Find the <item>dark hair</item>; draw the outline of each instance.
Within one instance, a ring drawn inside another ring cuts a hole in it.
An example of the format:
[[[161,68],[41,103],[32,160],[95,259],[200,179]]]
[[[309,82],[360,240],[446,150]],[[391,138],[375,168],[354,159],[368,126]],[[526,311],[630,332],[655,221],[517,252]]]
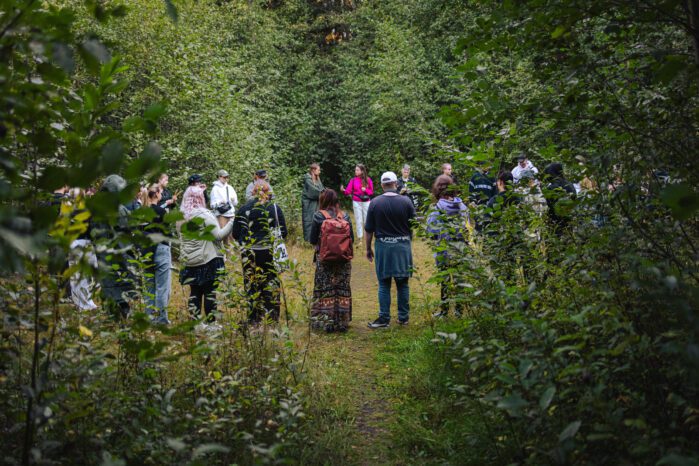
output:
[[[341,211],[339,205],[339,200],[337,192],[335,190],[328,188],[323,191],[320,196],[319,201],[319,210],[326,210],[332,208],[336,210],[336,215],[340,217]]]
[[[503,170],[498,173],[498,181],[500,181],[506,184],[509,183],[513,183],[514,179],[514,178],[511,171],[507,170]]]
[[[255,175],[259,178],[264,179],[266,179],[267,175],[267,171],[263,169],[255,171]]]
[[[563,166],[561,163],[555,162],[546,166],[544,170],[544,174],[555,178],[562,177],[563,175]]]
[[[362,187],[368,187],[368,174],[366,166],[363,164],[357,164],[356,167],[358,167],[362,173],[360,177],[361,179]]]
[[[434,197],[438,200],[451,195],[454,196],[458,194],[453,178],[447,175],[439,175],[435,180],[432,187],[431,191]]]

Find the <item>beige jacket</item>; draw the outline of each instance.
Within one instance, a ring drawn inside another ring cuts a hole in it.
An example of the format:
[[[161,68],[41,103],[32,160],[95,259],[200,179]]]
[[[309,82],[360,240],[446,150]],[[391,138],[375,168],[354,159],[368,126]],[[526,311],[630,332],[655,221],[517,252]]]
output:
[[[186,239],[181,237],[181,246],[180,255],[183,265],[187,267],[194,267],[203,265],[217,257],[223,257],[223,253],[221,241],[230,234],[234,222],[230,222],[224,227],[220,229],[217,219],[211,211],[202,209],[192,218],[200,218],[204,220],[203,229],[210,226],[214,228],[209,233],[214,236],[215,241],[196,239]]]

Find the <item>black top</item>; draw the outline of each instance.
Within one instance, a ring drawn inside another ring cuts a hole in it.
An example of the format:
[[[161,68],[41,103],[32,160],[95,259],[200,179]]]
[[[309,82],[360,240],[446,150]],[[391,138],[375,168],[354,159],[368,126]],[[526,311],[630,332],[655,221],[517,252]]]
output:
[[[410,222],[416,215],[415,207],[409,198],[399,195],[394,191],[389,191],[371,201],[368,211],[364,230],[370,233],[374,233],[377,238],[394,237],[412,237]]]
[[[564,178],[560,177],[553,180],[544,190],[544,196],[547,202],[549,208],[548,213],[551,219],[557,224],[562,225],[566,223],[566,217],[558,214],[555,207],[560,198],[576,199],[576,192],[573,184]]]
[[[309,239],[310,244],[316,245],[319,244],[321,227],[323,222],[327,220],[323,214],[319,211],[314,213],[312,226],[311,227]],[[354,240],[354,233],[353,233],[351,220],[349,216],[345,211],[343,216],[345,220],[349,222],[350,226],[350,236],[353,242]],[[336,215],[334,209],[327,209],[328,213],[334,218]]]
[[[515,193],[511,191],[504,191],[498,193],[489,199],[487,203],[487,209],[499,208],[500,206],[505,207],[515,204],[519,203],[519,196]]]
[[[159,205],[160,207],[165,208],[166,208],[168,200],[169,201],[173,197],[171,192],[166,188],[163,188],[161,192],[161,199]]]
[[[232,231],[232,236],[241,244],[251,244],[261,246],[271,246],[272,238],[270,229],[279,226],[281,232],[282,238],[286,238],[288,234],[284,216],[282,211],[277,205],[270,201],[265,203],[260,203],[258,199],[254,198],[247,201],[243,206],[239,208],[236,214]],[[279,224],[277,226],[276,217],[278,216]]]
[[[410,198],[414,206],[417,208],[419,204],[419,196],[411,190],[411,185],[415,185],[418,183],[414,177],[408,177],[407,182],[401,177],[399,177],[397,183],[397,192],[407,196]],[[406,191],[402,192],[405,187]]]
[[[469,182],[469,200],[477,204],[486,204],[497,192],[494,179],[479,171],[476,171]]]

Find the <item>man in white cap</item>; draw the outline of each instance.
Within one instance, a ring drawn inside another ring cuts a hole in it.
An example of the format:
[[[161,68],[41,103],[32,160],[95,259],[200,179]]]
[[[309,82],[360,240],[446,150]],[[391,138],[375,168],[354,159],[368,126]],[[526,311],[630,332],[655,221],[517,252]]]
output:
[[[213,184],[210,195],[210,205],[219,222],[221,228],[225,227],[235,217],[235,207],[238,203],[238,197],[233,187],[228,184],[229,178],[229,173],[222,169],[217,172],[218,179]]]
[[[368,324],[371,329],[388,327],[390,323],[391,281],[395,280],[397,289],[398,317],[399,324],[406,325],[409,319],[409,279],[412,275],[412,255],[411,242],[412,238],[411,221],[416,215],[415,207],[408,197],[400,195],[397,191],[397,177],[395,173],[388,171],[381,176],[381,183],[384,193],[373,200],[368,210],[365,227],[366,237],[366,255],[369,262],[374,261],[379,287],[378,295],[379,307],[379,318]],[[376,255],[372,248],[372,240],[376,236]]]

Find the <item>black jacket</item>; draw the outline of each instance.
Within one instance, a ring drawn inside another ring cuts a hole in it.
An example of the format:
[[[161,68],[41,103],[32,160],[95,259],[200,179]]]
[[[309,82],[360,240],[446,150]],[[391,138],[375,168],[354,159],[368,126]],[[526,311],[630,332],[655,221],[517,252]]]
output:
[[[282,211],[272,200],[261,204],[256,197],[247,201],[243,206],[239,208],[236,214],[232,231],[232,236],[241,244],[262,247],[266,246],[271,247],[273,242],[272,239],[272,229],[278,227],[280,228],[282,238],[286,238],[288,234],[284,216]],[[280,220],[278,225],[276,219]]]
[[[469,182],[469,200],[479,205],[488,203],[489,199],[496,195],[497,192],[494,179],[489,177],[480,171],[476,171]]]

